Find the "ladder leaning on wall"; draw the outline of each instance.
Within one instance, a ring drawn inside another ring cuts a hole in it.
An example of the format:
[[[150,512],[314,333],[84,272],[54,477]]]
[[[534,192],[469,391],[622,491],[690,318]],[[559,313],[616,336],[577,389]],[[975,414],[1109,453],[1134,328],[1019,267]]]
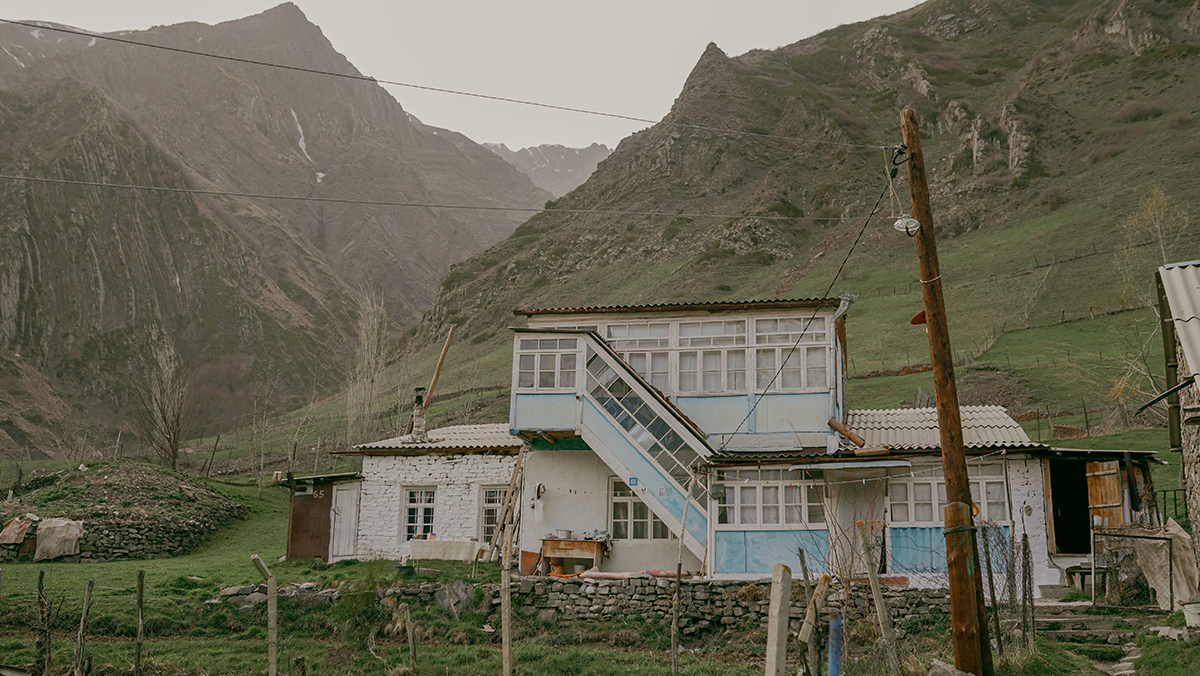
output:
[[[491,562],[500,557],[503,544],[508,536],[509,529],[514,529],[518,526],[520,513],[516,508],[523,472],[523,464],[527,444],[523,444],[519,451],[503,506],[497,523],[503,526],[501,530],[496,531],[490,543],[490,548],[485,560]]]

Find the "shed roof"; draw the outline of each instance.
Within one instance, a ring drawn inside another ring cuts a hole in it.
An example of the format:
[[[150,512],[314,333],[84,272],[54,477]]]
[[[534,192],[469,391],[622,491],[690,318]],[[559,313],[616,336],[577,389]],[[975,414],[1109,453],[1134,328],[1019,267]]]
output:
[[[1179,344],[1186,358],[1189,373],[1179,373],[1180,379],[1200,374],[1200,260],[1167,265],[1159,268],[1159,273],[1169,305]]]
[[[515,309],[513,314],[526,316],[564,314],[621,313],[685,311],[723,311],[772,309],[837,308],[841,302],[841,298],[805,298],[801,299],[784,299],[696,302],[650,303],[624,306],[618,305],[524,309]]]
[[[853,410],[847,412],[846,427],[863,437],[868,446],[886,446],[892,449],[938,449],[941,445],[936,408],[915,409]],[[961,410],[964,444],[965,448],[1043,449],[1049,447],[1032,441],[1018,423],[1000,406],[962,406]]]
[[[485,452],[489,451],[512,452],[518,451],[524,441],[511,434],[507,423],[495,423],[444,427],[429,431],[426,435],[426,440],[418,442],[410,435],[354,446],[348,453],[374,455],[419,454],[434,452]]]

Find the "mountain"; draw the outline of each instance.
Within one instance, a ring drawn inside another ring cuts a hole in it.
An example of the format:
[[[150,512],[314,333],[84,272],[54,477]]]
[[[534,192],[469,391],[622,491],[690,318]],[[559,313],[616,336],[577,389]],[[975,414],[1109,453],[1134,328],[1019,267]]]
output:
[[[907,321],[922,307],[914,247],[891,223],[909,204],[903,167],[891,193],[886,176],[900,137],[900,110],[918,112],[956,355],[990,362],[1045,400],[1077,412],[1081,396],[1094,406],[1111,395],[1105,368],[1134,368],[1113,355],[1135,355],[1151,365],[1155,342],[1138,333],[1156,325],[1139,297],[1153,279],[1153,259],[1126,276],[1119,272],[1132,254],[1193,259],[1199,233],[1193,227],[1163,248],[1133,235],[1126,225],[1156,187],[1185,212],[1200,183],[1194,168],[1200,148],[1200,2],[1155,0],[932,0],[905,12],[836,28],[783,47],[730,57],[713,43],[703,52],[663,122],[624,139],[585,183],[554,203],[559,209],[654,212],[660,217],[544,212],[529,219],[506,240],[453,267],[421,324],[416,345],[434,343],[452,321],[473,342],[469,363],[497,363],[495,379],[504,379],[513,308],[816,296],[845,290],[859,295],[848,322],[853,372],[884,371],[929,360],[926,336]],[[918,375],[856,383],[857,405],[894,405],[928,376]],[[452,387],[470,371],[452,363],[442,377]],[[879,199],[882,214],[864,221]]]
[[[508,236],[523,218],[519,214],[429,207],[404,207],[230,196],[197,196],[0,180],[0,379],[3,383],[0,455],[64,444],[63,424],[87,423],[130,409],[131,389],[154,363],[180,363],[202,380],[210,406],[241,402],[230,410],[206,413],[211,432],[232,421],[271,382],[279,402],[304,400],[330,391],[344,379],[360,303],[365,293],[381,298],[397,325],[411,324],[428,307],[450,265]],[[57,32],[44,22],[40,28],[0,24],[0,174],[338,200],[538,208],[551,196],[493,153],[457,133],[422,124],[378,84],[182,54]],[[123,39],[352,75],[360,74],[290,2],[252,17],[211,26],[190,23],[119,34]]]
[[[484,144],[506,161],[531,178],[535,185],[550,192],[555,198],[561,197],[585,182],[595,170],[598,163],[607,157],[612,152],[605,145],[594,143],[586,148],[569,148],[559,145],[539,145],[512,151],[505,144]]]

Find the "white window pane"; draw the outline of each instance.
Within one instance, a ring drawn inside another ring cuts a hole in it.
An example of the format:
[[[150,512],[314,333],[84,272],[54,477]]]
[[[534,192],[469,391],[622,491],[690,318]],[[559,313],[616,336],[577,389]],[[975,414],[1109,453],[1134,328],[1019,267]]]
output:
[[[669,357],[668,353],[662,352],[650,353],[651,365],[651,373],[666,373],[669,369]]]
[[[808,523],[813,524],[820,524],[825,522],[824,515],[824,505],[817,503],[819,504],[810,504],[808,508]]]
[[[613,539],[629,539],[629,525],[627,521],[618,521],[614,520],[613,527]]]
[[[627,521],[629,517],[629,503],[624,501],[614,502],[612,506],[613,510],[613,517],[614,521]]]
[[[535,378],[534,373],[530,372],[520,372],[518,375],[518,388],[531,388],[534,386]]]
[[[659,324],[651,324],[649,327],[649,336],[656,338],[665,338],[669,337],[669,324],[663,323]]]
[[[1004,503],[993,503],[989,502],[987,508],[987,517],[989,521],[997,522],[1006,521],[1008,517],[1006,507]]]
[[[786,522],[789,524],[797,524],[803,522],[802,513],[803,511],[803,507],[798,505],[788,505],[786,508]]]
[[[980,495],[980,487],[979,483],[971,482],[970,485],[970,492],[972,501],[978,504],[981,498]]]
[[[647,353],[626,353],[625,361],[635,372],[644,377],[648,374],[647,367]]]
[[[889,488],[890,499],[893,503],[900,502],[906,503],[908,499],[908,485],[903,483],[892,483]]]
[[[808,323],[806,320],[796,319],[784,319],[779,320],[778,331],[792,333],[798,333],[802,331],[804,326]]]
[[[523,354],[519,356],[518,365],[520,371],[530,371],[534,370],[535,364],[535,355],[529,354]]]
[[[555,371],[546,371],[544,372],[539,372],[538,381],[538,388],[555,388]]]
[[[931,483],[914,483],[912,486],[914,500],[924,502],[931,502],[932,498],[932,492]]]
[[[921,522],[933,522],[933,508],[931,503],[918,503],[920,502],[914,504],[914,512],[915,520]]]
[[[543,354],[539,356],[539,370],[555,370],[556,368],[557,355],[553,354]]]
[[[610,325],[607,329],[608,338],[623,338],[627,336],[627,327],[624,325]]]
[[[679,368],[681,372],[689,371],[694,373],[697,369],[698,357],[696,352],[681,352],[679,355]]]
[[[893,503],[891,506],[891,516],[893,522],[909,522],[909,506],[905,503]]]
[[[779,506],[770,506],[764,505],[762,509],[762,524],[776,524],[780,523],[779,518]]]
[[[801,378],[801,374],[799,370],[791,369],[784,369],[779,376],[780,386],[785,389],[799,389],[802,387]]]
[[[756,332],[760,334],[767,334],[776,332],[778,328],[778,320],[758,320],[755,322]]]
[[[739,487],[739,503],[743,505],[752,505],[757,503],[757,488],[752,486],[750,487]]]
[[[721,371],[703,371],[703,390],[710,392],[717,392],[722,390],[721,375]]]
[[[762,486],[762,503],[765,505],[779,505],[779,486]]]
[[[985,492],[986,498],[989,503],[997,502],[1001,503],[1004,502],[1006,497],[1003,482],[987,482],[985,488],[986,488]]]
[[[651,375],[650,381],[652,386],[661,391],[665,392],[668,388],[668,374],[664,373],[655,373]]]
[[[700,323],[692,322],[687,323],[681,323],[679,327],[679,332],[681,337],[692,337],[701,335],[701,328]]]
[[[945,483],[938,482],[937,487],[938,502],[943,505],[947,504],[946,489]]]
[[[697,390],[696,381],[696,375],[694,372],[690,373],[681,372],[679,376],[679,390],[682,392],[691,392]]]
[[[785,503],[789,505],[803,504],[803,498],[801,486],[786,486],[784,489],[784,493]]]
[[[740,518],[740,523],[744,525],[754,525],[758,523],[757,518],[757,511],[755,506],[744,506],[739,509]]]

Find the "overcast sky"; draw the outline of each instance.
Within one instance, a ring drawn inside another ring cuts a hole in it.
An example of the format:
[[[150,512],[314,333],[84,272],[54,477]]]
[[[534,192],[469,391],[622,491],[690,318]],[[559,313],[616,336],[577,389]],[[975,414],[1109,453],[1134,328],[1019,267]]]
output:
[[[771,49],[788,44],[833,27],[896,12],[918,4],[917,0],[609,0],[595,2],[536,0],[423,0],[295,0],[306,15],[363,73],[379,78],[614,113],[656,120],[664,117],[706,44],[714,42],[732,57],[755,48]],[[622,137],[649,125],[394,87],[389,88],[404,108],[427,123],[459,131],[479,142],[501,142],[515,148],[551,142],[578,147],[599,141],[613,148]],[[127,30],[190,21],[213,24],[261,12],[280,3],[276,0],[206,0],[202,2],[174,0],[39,0],[33,3],[1,0],[0,17],[52,21],[96,31]]]

